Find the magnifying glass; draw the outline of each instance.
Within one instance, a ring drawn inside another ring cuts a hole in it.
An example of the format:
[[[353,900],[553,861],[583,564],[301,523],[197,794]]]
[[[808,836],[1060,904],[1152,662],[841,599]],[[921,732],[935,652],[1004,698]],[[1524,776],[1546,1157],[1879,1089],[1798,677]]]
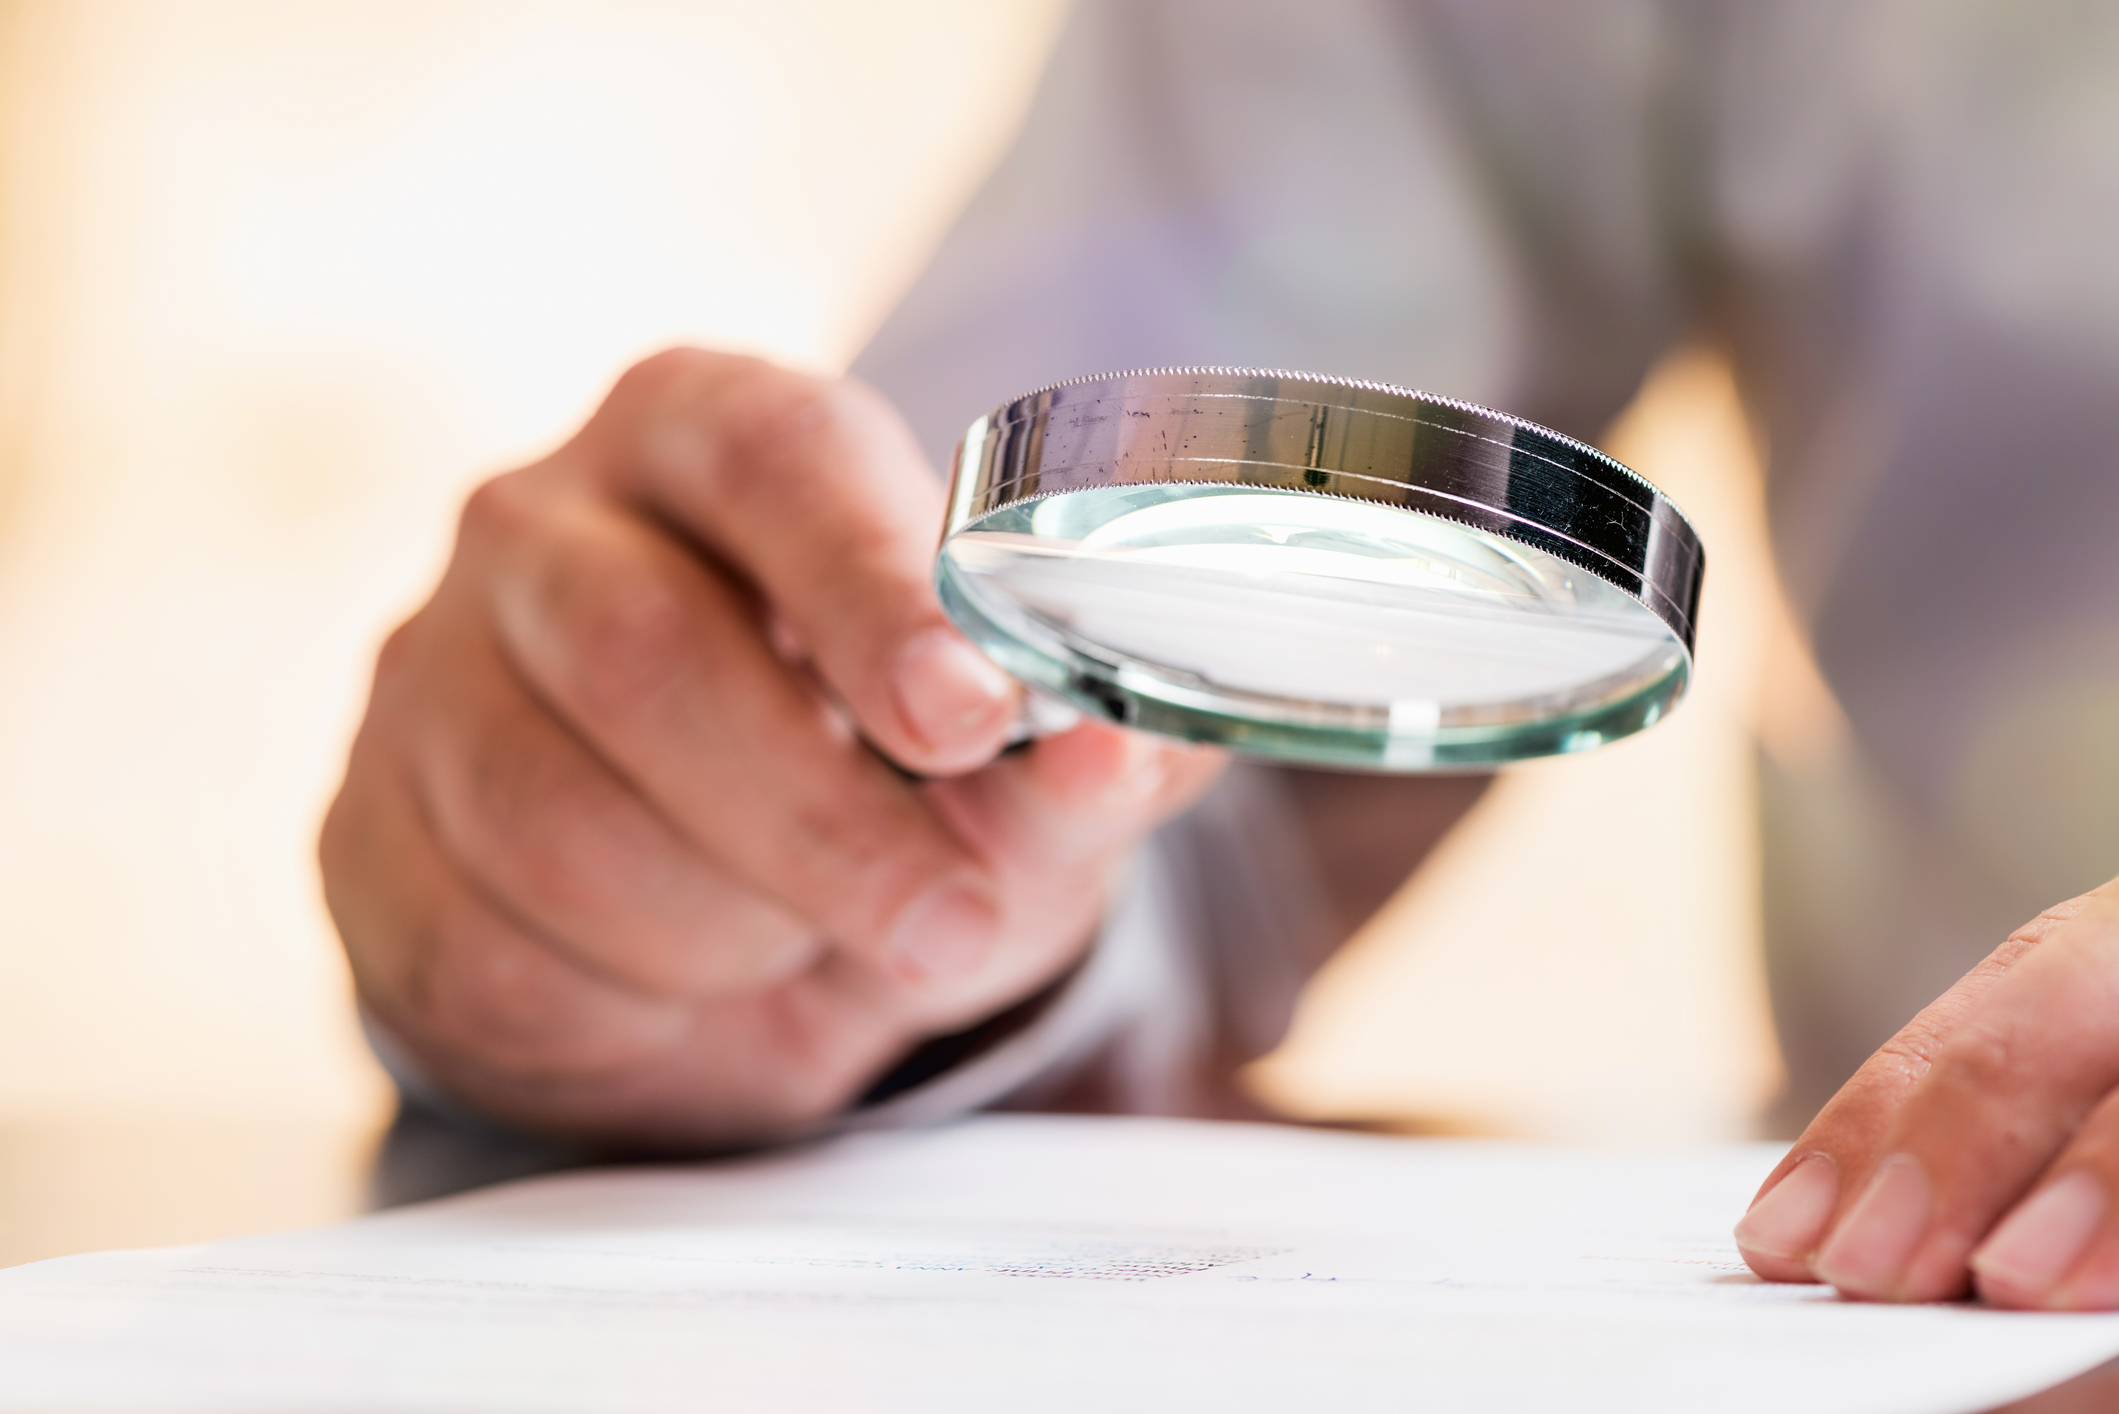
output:
[[[1075,708],[1124,725],[1291,762],[1389,771],[1464,770],[1595,747],[1654,725],[1687,690],[1704,559],[1698,535],[1679,509],[1644,478],[1583,443],[1490,409],[1386,385],[1275,370],[1188,368],[1121,373],[1047,387],[1005,404],[971,426],[958,450],[936,577],[945,612],[991,658],[1021,681]]]

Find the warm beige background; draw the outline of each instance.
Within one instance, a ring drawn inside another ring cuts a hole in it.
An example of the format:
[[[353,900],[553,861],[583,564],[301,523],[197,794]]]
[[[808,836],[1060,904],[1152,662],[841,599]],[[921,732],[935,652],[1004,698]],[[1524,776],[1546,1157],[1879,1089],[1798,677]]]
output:
[[[387,1097],[350,1024],[345,979],[317,897],[310,843],[358,709],[372,646],[436,573],[463,489],[561,435],[630,357],[675,340],[744,347],[820,368],[844,363],[1010,132],[1059,13],[1055,0],[607,0],[576,4],[429,0],[0,0],[0,1031],[0,1262],[82,1246],[165,1240],[328,1216],[358,1202],[358,1161]],[[1755,472],[1720,366],[1699,356],[1670,364],[1616,440],[1700,514],[1713,555],[1699,700],[1646,740],[1513,776],[1418,884],[1321,984],[1287,1053],[1260,1071],[1260,1087],[1301,1113],[1418,1118],[1533,1135],[1675,1137],[1740,1133],[1775,1080],[1755,961],[1747,740],[1772,601],[1758,544]]]

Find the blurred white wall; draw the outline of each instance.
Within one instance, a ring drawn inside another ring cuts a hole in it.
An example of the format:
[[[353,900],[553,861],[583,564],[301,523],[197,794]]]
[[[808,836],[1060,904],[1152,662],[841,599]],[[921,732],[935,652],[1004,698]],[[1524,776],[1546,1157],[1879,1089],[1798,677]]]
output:
[[[346,982],[317,896],[311,843],[360,704],[373,645],[437,572],[463,488],[560,437],[629,359],[674,340],[736,346],[823,368],[847,359],[1016,123],[1059,12],[1052,0],[601,0],[585,4],[467,0],[13,0],[0,16],[0,635],[0,1113],[167,1107],[373,1115],[382,1093],[348,1022]]]
[[[457,500],[472,480],[543,448],[575,423],[629,358],[673,340],[742,347],[826,369],[850,356],[1013,128],[1059,13],[1057,0],[601,0],[594,4],[435,0],[0,0],[0,788],[0,1117],[128,1112],[300,1115],[355,1127],[375,1122],[385,1096],[352,1031],[345,978],[317,894],[311,842],[361,703],[372,648],[439,570]],[[1736,1133],[1774,1080],[1755,963],[1746,751],[1762,634],[1755,474],[1720,371],[1695,359],[1673,365],[1619,439],[1707,522],[1712,561],[1699,698],[1644,741],[1511,777],[1429,872],[1317,988],[1291,1047],[1259,1072],[1260,1088],[1301,1113],[1442,1116],[1480,1128],[1586,1137]]]

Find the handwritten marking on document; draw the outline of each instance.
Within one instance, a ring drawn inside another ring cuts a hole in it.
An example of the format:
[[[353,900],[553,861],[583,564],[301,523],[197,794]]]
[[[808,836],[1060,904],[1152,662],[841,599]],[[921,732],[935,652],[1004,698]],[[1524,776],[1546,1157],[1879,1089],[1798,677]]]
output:
[[[913,1272],[953,1272],[1024,1278],[1140,1282],[1200,1273],[1281,1253],[1287,1249],[1233,1242],[1224,1235],[1144,1231],[1122,1228],[1083,1231],[1080,1227],[1048,1224],[968,1225],[916,1220],[879,1223],[860,1215],[814,1215],[677,1233],[651,1229],[616,1241],[607,1233],[585,1243],[551,1239],[496,1244],[495,1251],[589,1255],[618,1260],[710,1265]]]

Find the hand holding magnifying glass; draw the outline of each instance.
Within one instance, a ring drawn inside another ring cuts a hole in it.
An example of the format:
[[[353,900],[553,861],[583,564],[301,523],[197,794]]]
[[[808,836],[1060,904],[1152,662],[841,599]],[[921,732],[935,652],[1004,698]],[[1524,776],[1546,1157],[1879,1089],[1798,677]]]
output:
[[[1207,787],[1218,757],[1090,724],[993,762],[1016,694],[942,622],[931,527],[947,520],[939,589],[950,614],[1015,675],[1102,719],[1301,761],[1386,768],[1465,767],[1590,744],[1651,722],[1683,690],[1699,557],[1688,527],[1647,486],[1586,448],[1489,413],[1386,389],[1285,375],[1153,374],[1045,391],[979,423],[947,504],[901,422],[872,392],[727,356],[678,351],[637,367],[575,439],[473,496],[449,570],[430,602],[393,636],[321,846],[327,891],[373,1024],[433,1088],[504,1123],[667,1148],[756,1141],[829,1123],[910,1048],[1000,1014],[1066,973],[1091,945],[1110,889],[1139,840]],[[1353,923],[1405,872],[1424,837],[1401,812],[1327,858]],[[1336,800],[1393,783],[1332,778]]]

